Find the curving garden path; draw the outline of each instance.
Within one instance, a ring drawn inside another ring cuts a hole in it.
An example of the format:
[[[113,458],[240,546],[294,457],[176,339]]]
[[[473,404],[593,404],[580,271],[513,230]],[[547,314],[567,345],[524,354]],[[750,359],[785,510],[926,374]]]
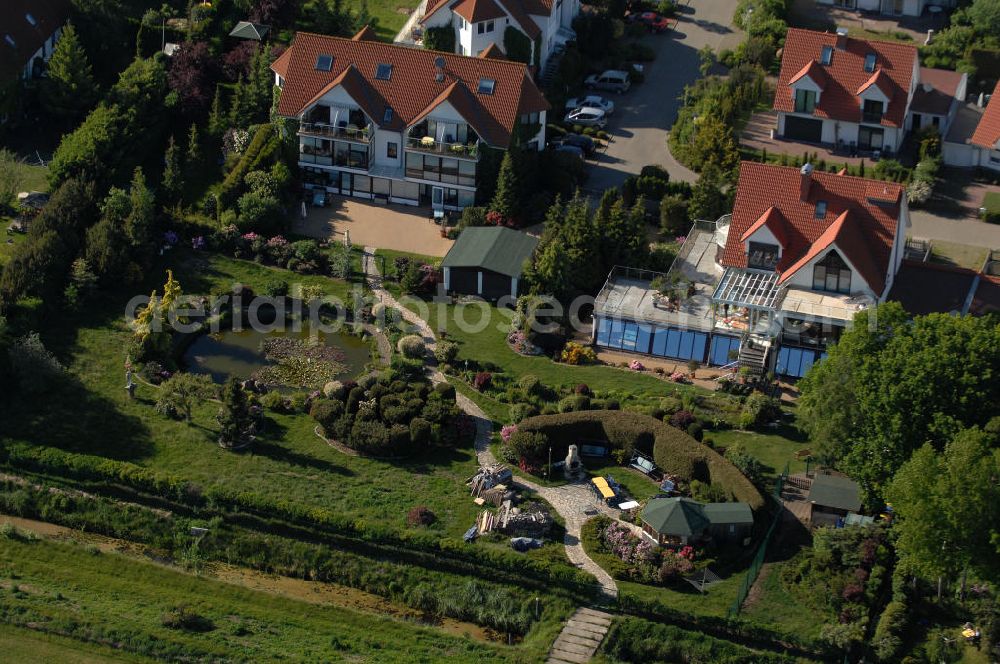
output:
[[[542,486],[530,480],[519,476],[514,478],[517,484],[532,490],[552,506],[565,522],[564,542],[568,559],[576,566],[591,574],[596,578],[605,599],[609,600],[617,598],[618,590],[613,578],[588,556],[584,550],[580,539],[581,529],[584,523],[600,511],[616,519],[616,514],[604,504],[595,500],[594,495],[584,482],[580,481],[555,487]],[[363,263],[365,273],[369,275],[368,284],[372,291],[384,305],[398,309],[405,321],[415,327],[424,341],[429,353],[433,353],[437,337],[429,324],[415,313],[399,304],[397,300],[384,289],[374,258],[374,247],[365,247]],[[456,396],[456,402],[463,411],[474,419],[476,424],[475,449],[479,466],[494,464],[496,460],[489,448],[493,430],[492,422],[477,404],[459,392]],[[446,376],[436,369],[433,359],[429,363],[432,383],[446,382]]]

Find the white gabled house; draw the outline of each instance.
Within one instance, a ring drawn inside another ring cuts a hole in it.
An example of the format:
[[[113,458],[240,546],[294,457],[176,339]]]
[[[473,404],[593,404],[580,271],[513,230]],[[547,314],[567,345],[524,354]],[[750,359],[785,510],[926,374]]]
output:
[[[478,56],[492,45],[504,50],[505,33],[508,27],[514,27],[532,42],[532,65],[539,67],[543,66],[551,53],[566,42],[575,38],[571,23],[580,11],[580,0],[427,0],[424,14],[418,21],[424,29],[438,27],[452,27],[456,32],[456,52],[463,55]],[[540,61],[536,62],[536,53]]]
[[[436,209],[457,210],[476,203],[478,164],[485,148],[509,149],[516,141],[522,149],[543,149],[546,112],[550,107],[522,64],[498,59],[448,55],[373,41],[363,29],[353,40],[299,32],[292,46],[271,65],[281,92],[278,114],[299,121],[300,166],[307,186],[345,195],[413,205],[429,205]]]

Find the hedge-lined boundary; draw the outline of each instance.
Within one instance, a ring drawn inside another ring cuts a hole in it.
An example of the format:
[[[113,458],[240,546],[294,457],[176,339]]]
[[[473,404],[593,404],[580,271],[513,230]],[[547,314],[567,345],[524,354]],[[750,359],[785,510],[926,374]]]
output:
[[[526,558],[514,552],[467,545],[461,540],[379,527],[362,520],[353,520],[335,513],[331,510],[282,500],[273,500],[255,493],[237,491],[217,486],[205,488],[176,476],[163,474],[131,463],[19,443],[0,444],[0,463],[9,468],[34,472],[49,476],[87,482],[110,483],[112,487],[92,486],[94,491],[125,489],[190,508],[222,512],[259,519],[273,527],[283,525],[315,530],[327,537],[338,537],[344,546],[381,545],[416,554],[429,554],[432,560],[471,564],[478,567],[481,574],[494,570],[539,582],[563,584],[579,591],[595,588],[593,577],[567,565]]]
[[[583,442],[605,440],[614,448],[623,450],[629,455],[634,449],[652,456],[657,466],[665,472],[679,476],[689,481],[695,479],[719,484],[737,500],[746,503],[755,511],[764,507],[765,500],[758,490],[734,465],[710,448],[701,444],[684,432],[650,416],[630,411],[583,411],[531,417],[518,424],[518,431],[540,432],[553,444],[553,458],[565,457],[569,445]]]

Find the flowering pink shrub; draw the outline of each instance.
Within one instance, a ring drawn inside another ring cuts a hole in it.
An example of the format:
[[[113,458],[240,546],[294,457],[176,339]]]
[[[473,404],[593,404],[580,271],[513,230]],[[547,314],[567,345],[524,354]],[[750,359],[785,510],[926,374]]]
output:
[[[513,434],[518,430],[517,424],[511,424],[509,425],[504,425],[501,430],[500,434],[501,438],[504,442],[508,442]]]
[[[683,245],[686,240],[686,236],[677,236],[674,241],[678,244]]]
[[[242,235],[242,239],[249,242],[256,240],[260,237],[257,233],[252,231]]]
[[[645,366],[638,360],[632,360],[629,364],[629,369],[636,371],[641,371],[645,370]]]
[[[268,247],[282,247],[287,245],[288,241],[281,235],[271,237],[267,242]]]

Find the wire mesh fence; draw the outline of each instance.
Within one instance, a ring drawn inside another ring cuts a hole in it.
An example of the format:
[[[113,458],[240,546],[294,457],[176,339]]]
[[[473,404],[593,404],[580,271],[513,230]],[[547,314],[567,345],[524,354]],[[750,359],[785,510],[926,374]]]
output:
[[[776,479],[773,496],[778,506],[766,533],[763,538],[746,573],[745,577],[738,590],[736,598],[728,611],[728,617],[733,618],[738,616],[747,597],[762,568],[767,552],[768,547],[782,517],[781,497],[784,481],[788,477],[790,466],[786,463],[784,470]]]

